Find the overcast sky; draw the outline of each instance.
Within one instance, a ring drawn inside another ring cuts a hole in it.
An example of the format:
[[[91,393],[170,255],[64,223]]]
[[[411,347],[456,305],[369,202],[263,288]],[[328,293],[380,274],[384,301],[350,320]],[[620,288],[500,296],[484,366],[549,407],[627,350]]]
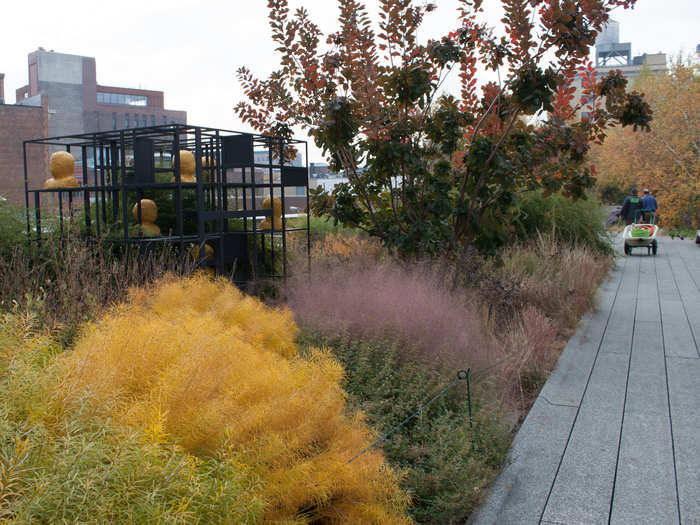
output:
[[[5,73],[5,103],[14,103],[14,90],[27,83],[27,54],[41,46],[47,50],[96,57],[98,84],[159,90],[165,91],[165,108],[188,111],[188,123],[251,132],[234,114],[233,105],[243,98],[234,74],[240,65],[246,65],[259,76],[269,73],[277,64],[267,22],[267,0],[211,0],[204,2],[181,0],[122,0],[115,2],[35,0],[31,2],[5,1],[0,4],[0,17],[4,21],[0,37],[0,71]],[[664,52],[673,55],[693,52],[700,41],[700,0],[639,0],[634,11],[617,9],[612,18],[620,22],[621,42],[631,42],[633,54]],[[428,16],[420,37],[425,39],[442,35],[455,29],[457,0],[433,0],[439,9]],[[337,12],[334,0],[289,0],[292,7],[304,5],[325,32],[334,31]],[[494,25],[499,24],[498,0],[484,0]],[[320,161],[319,152],[312,151],[310,161]],[[373,0],[366,0],[371,11],[376,11]]]

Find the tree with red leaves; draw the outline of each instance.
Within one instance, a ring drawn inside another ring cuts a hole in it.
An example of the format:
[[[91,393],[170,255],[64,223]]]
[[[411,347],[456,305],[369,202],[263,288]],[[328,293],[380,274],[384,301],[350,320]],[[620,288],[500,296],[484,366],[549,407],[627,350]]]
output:
[[[241,67],[237,74],[248,100],[235,106],[241,119],[263,133],[290,134],[293,126],[305,127],[330,160],[333,168],[346,174],[349,182],[337,185],[331,194],[316,190],[313,195],[315,210],[381,238],[384,243],[404,253],[434,253],[468,244],[487,250],[505,240],[517,192],[540,188],[579,199],[595,180],[585,157],[591,143],[604,140],[606,128],[618,124],[647,128],[651,117],[649,107],[637,93],[626,93],[626,82],[618,71],[597,80],[588,61],[589,49],[614,8],[631,8],[637,0],[503,0],[505,36],[498,38],[486,22],[481,0],[461,0],[457,15],[460,25],[439,40],[418,43],[417,32],[425,16],[437,7],[431,3],[417,5],[411,0],[379,0],[378,32],[361,0],[339,0],[339,29],[325,38],[304,7],[290,15],[287,0],[268,0],[270,27],[281,58],[280,67],[265,80],[256,79],[248,68]],[[446,77],[457,69],[461,84],[459,97],[441,93]],[[479,86],[476,69],[480,65],[500,80]],[[584,78],[584,102],[575,104],[573,81]],[[574,119],[582,104],[587,104],[585,120]]]

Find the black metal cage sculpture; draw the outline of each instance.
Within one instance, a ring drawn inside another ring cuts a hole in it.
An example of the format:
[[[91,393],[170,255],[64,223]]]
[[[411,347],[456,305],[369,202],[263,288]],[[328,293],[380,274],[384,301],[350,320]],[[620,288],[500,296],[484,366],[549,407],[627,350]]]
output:
[[[24,170],[28,234],[40,244],[42,239],[42,210],[56,215],[55,232],[63,237],[69,224],[80,224],[81,233],[88,242],[97,240],[129,246],[138,245],[139,250],[150,251],[161,242],[176,245],[182,257],[192,252],[201,268],[214,268],[218,274],[234,274],[234,280],[242,282],[262,278],[287,278],[288,233],[292,232],[305,243],[307,259],[310,253],[309,218],[298,219],[295,227],[289,227],[288,214],[309,208],[308,175],[308,147],[305,141],[281,137],[250,134],[211,128],[175,124],[30,140],[24,142]],[[29,176],[36,167],[28,164],[28,152],[35,147],[47,147],[52,151],[67,151],[76,158],[78,187],[29,188]],[[142,199],[152,199],[157,205],[160,232],[145,236],[142,222]],[[181,157],[183,151],[194,155],[194,181],[183,180]]]

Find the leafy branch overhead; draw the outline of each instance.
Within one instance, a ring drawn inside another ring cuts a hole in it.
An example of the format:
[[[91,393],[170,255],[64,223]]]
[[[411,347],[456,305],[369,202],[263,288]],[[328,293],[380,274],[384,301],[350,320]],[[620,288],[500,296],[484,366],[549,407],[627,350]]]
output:
[[[248,100],[235,106],[240,118],[265,134],[298,126],[306,129],[328,157],[334,169],[346,172],[349,183],[338,185],[330,195],[318,190],[313,194],[316,210],[380,237],[384,243],[405,253],[432,252],[465,244],[488,248],[498,244],[508,231],[514,198],[519,191],[540,188],[578,198],[594,183],[594,169],[584,161],[591,143],[604,140],[607,128],[619,124],[647,130],[652,114],[640,94],[626,92],[626,80],[616,71],[598,80],[587,57],[612,8],[631,8],[636,0],[503,0],[505,36],[498,37],[486,22],[481,0],[461,0],[455,17],[459,24],[440,39],[419,43],[418,29],[436,5],[403,0],[379,0],[379,23],[374,25],[363,2],[356,0],[339,0],[338,30],[324,37],[304,7],[291,14],[286,0],[268,0],[270,27],[280,58],[280,67],[266,79],[258,79],[244,66],[237,73]],[[452,73],[459,76],[460,96],[444,94],[445,79]],[[480,70],[499,80],[481,84],[478,80]],[[574,100],[575,82],[583,82],[583,98]],[[584,109],[586,118],[574,119]]]

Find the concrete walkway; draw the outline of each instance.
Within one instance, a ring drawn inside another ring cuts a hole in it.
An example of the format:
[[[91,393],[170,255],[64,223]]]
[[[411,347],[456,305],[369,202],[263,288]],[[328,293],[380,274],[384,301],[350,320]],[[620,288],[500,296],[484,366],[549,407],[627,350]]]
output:
[[[700,525],[700,247],[691,241],[662,237],[657,257],[647,256],[646,250],[635,250],[632,256],[617,258],[617,269],[599,291],[598,309],[584,317],[577,333],[569,342],[514,441],[510,461],[487,494],[483,507],[469,520],[471,525],[546,524],[671,524]]]

